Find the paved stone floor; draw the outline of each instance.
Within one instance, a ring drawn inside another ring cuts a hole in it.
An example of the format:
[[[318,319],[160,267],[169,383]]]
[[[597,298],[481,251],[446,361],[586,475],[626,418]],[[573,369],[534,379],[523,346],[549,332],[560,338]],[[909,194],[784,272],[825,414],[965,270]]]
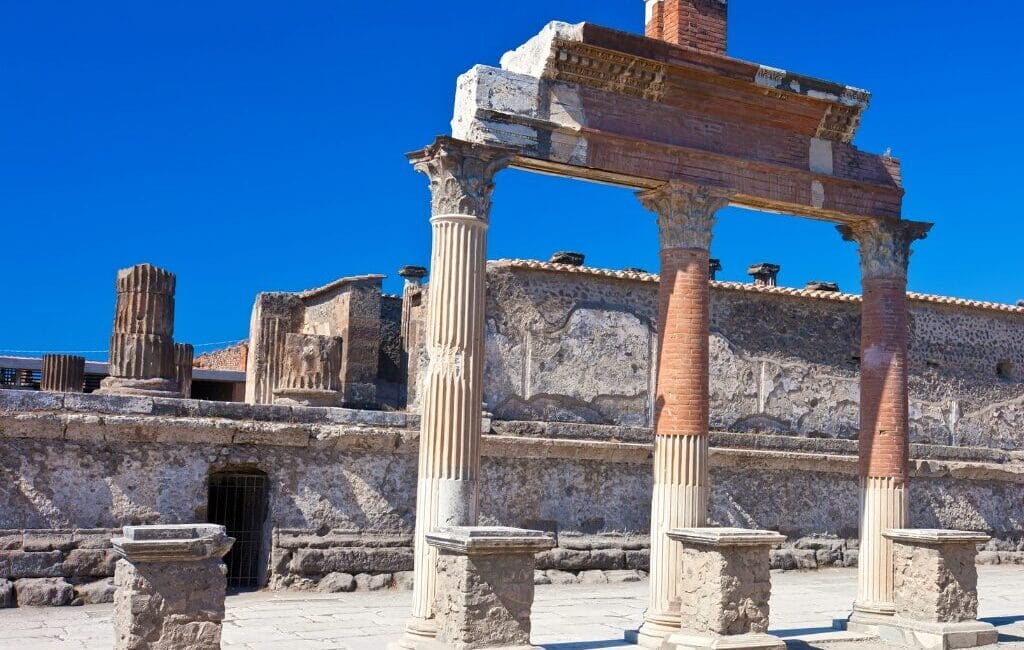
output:
[[[382,650],[388,641],[398,638],[409,610],[410,592],[377,592],[330,595],[262,592],[228,597],[223,647],[269,650],[282,649]],[[622,641],[624,630],[636,626],[645,605],[647,583],[553,586],[538,586],[533,618],[535,642],[547,650],[601,650],[611,648],[636,648]],[[772,632],[786,639],[790,648],[825,648],[832,650],[879,648],[878,643],[844,641],[843,635],[826,634],[833,620],[846,614],[854,596],[855,570],[838,569],[813,572],[773,572]],[[109,650],[112,646],[111,605],[43,609],[25,608],[0,610],[0,648],[31,650],[39,648],[63,648]],[[1024,567],[984,567],[979,567],[982,616],[1000,627],[1000,647],[1024,649]]]

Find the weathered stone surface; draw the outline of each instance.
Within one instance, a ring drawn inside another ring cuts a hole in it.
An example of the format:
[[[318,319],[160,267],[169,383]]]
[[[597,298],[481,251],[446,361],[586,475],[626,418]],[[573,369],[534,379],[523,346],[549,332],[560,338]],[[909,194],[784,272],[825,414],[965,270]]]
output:
[[[16,605],[15,588],[14,583],[5,579],[0,579],[0,609],[13,607]]]
[[[554,569],[548,569],[545,573],[551,584],[574,584],[578,582],[578,578],[575,574],[565,571]]]
[[[26,551],[52,551],[54,550],[65,551],[72,549],[75,545],[73,538],[73,531],[69,530],[26,530],[24,533],[22,549]]]
[[[474,556],[459,555],[442,552],[437,561],[437,597],[435,603],[435,612],[438,622],[437,640],[452,647],[475,648],[495,648],[529,646],[531,629],[530,616],[534,591],[532,556],[522,556],[514,559],[500,555]]]
[[[63,565],[63,554],[59,551],[44,551],[36,552],[14,551],[2,551],[0,555],[0,576],[5,576],[9,578],[27,578],[58,577],[62,575]]]
[[[410,548],[363,549],[359,548],[331,548],[327,549],[297,549],[289,566],[291,571],[308,575],[323,574],[339,571],[346,571],[358,573],[373,571],[382,571],[390,573],[397,571],[408,571],[413,569],[413,555]]]
[[[343,400],[341,391],[342,353],[342,338],[309,334],[287,333],[285,337],[281,365],[281,376],[273,392],[275,403],[308,406],[340,406]]]
[[[396,590],[405,591],[414,589],[415,571],[398,571],[393,574],[393,585]]]
[[[358,590],[367,591],[375,591],[389,588],[392,582],[392,574],[388,573],[376,574],[360,573],[355,576],[356,586]]]
[[[91,604],[110,603],[114,602],[114,597],[116,589],[113,576],[99,580],[74,586],[75,597],[71,604],[76,605]]]
[[[70,604],[74,596],[73,587],[62,578],[24,578],[15,581],[15,590],[18,605],[39,607],[48,606],[60,606]]]
[[[118,557],[117,553],[112,549],[75,549],[68,553],[62,568],[62,575],[76,577],[99,577],[112,576]]]
[[[345,573],[335,572],[327,575],[320,579],[318,583],[317,590],[321,592],[328,593],[350,592],[356,589],[356,580],[351,574]]]
[[[642,578],[639,572],[633,569],[627,569],[623,570],[615,570],[603,571],[608,583],[624,583],[639,582]]]
[[[944,623],[955,623],[977,619],[978,600],[975,556],[976,552],[972,543],[955,545],[934,546],[894,543],[894,587],[897,616],[914,620]]]
[[[193,562],[162,562],[133,564],[124,559],[118,562],[115,577],[115,610],[114,614],[115,646],[116,650],[137,650],[182,647],[194,648],[198,650],[219,650],[226,584],[222,563],[219,558]]]
[[[610,582],[603,571],[594,569],[596,570],[592,570],[582,571],[578,577],[579,582],[583,584],[605,584]]]

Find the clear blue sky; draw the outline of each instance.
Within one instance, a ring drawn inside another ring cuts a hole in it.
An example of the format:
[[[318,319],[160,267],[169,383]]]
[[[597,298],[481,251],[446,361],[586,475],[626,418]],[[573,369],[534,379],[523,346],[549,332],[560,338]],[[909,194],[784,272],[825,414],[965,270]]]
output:
[[[476,63],[496,64],[501,54],[535,34],[548,20],[585,21],[640,33],[644,14],[641,0],[394,2],[69,2],[0,0],[0,241],[5,255],[0,277],[0,349],[105,350],[112,322],[114,270],[148,260],[178,275],[176,339],[197,343],[245,338],[253,297],[261,290],[300,290],[349,274],[386,273],[386,290],[399,291],[398,266],[429,263],[428,191],[425,178],[413,172],[402,155],[449,131],[455,77]],[[870,89],[875,94],[856,143],[874,153],[889,147],[904,163],[906,218],[937,222],[930,239],[918,244],[911,268],[912,290],[1008,302],[1024,297],[1020,268],[1024,236],[1018,223],[1024,93],[1019,4],[1001,0],[974,12],[963,2],[870,0],[858,2],[731,0],[730,55]],[[507,171],[497,178],[489,257],[546,257],[557,249],[583,250],[590,266],[658,268],[655,222],[627,190]],[[768,260],[782,264],[781,284],[797,287],[809,279],[835,280],[846,290],[859,290],[854,245],[842,242],[830,224],[729,209],[720,220],[712,252],[723,260],[725,279],[744,279],[748,263]]]

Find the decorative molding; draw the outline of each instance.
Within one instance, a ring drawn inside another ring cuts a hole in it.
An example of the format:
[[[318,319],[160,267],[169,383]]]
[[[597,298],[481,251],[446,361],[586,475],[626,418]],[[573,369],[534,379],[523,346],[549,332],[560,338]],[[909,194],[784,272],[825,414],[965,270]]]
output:
[[[470,143],[442,136],[425,149],[406,155],[416,170],[427,175],[430,183],[433,216],[450,215],[465,215],[475,217],[486,222],[489,215],[495,174],[511,162],[514,154],[502,148]]]
[[[550,75],[552,79],[573,83],[614,93],[634,96],[653,101],[661,101],[665,94],[666,66],[652,60],[600,48],[577,41],[557,39],[554,44],[554,49]]]
[[[815,138],[845,143],[851,143],[856,133],[861,121],[862,108],[855,106],[832,104],[827,109],[818,127]]]
[[[925,238],[933,224],[913,221],[889,221],[867,220],[853,224],[836,226],[844,240],[858,242],[861,261],[862,279],[905,279],[911,254],[911,246],[914,241]]]
[[[644,207],[658,215],[660,244],[662,249],[684,248],[710,250],[711,239],[717,211],[729,205],[733,195],[729,191],[677,181],[671,181],[661,186],[637,193],[639,198]]]

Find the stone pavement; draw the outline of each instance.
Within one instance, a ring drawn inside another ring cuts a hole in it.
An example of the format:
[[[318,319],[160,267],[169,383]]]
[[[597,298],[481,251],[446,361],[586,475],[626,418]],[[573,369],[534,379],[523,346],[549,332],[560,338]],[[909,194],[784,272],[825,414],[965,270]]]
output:
[[[230,649],[347,650],[381,650],[400,635],[409,611],[412,593],[391,591],[324,595],[289,592],[259,592],[228,597],[223,646]],[[534,611],[534,642],[549,650],[595,650],[636,648],[622,641],[624,630],[639,623],[647,595],[647,582],[624,584],[538,586]],[[880,647],[874,642],[842,642],[842,635],[826,634],[833,619],[847,614],[855,594],[856,572],[851,569],[834,569],[811,572],[773,572],[772,632],[785,638],[791,648],[826,648],[830,650],[867,650]],[[0,648],[109,650],[113,644],[110,604],[77,607],[0,609]],[[981,616],[1000,627],[1000,647],[1024,650],[1024,567],[980,566],[979,577]]]

